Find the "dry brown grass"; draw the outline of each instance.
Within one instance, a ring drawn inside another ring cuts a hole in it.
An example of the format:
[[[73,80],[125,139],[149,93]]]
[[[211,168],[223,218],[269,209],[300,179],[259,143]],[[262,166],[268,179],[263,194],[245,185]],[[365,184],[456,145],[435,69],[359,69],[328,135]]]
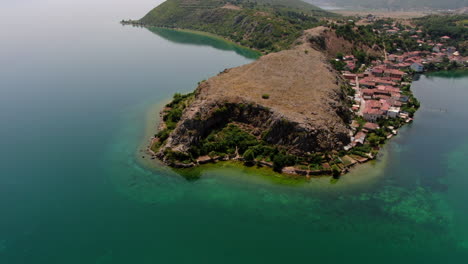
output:
[[[221,8],[233,10],[242,10],[242,8],[238,6],[228,3],[226,4],[222,7]]]
[[[313,121],[333,121],[338,122],[339,118],[331,106],[339,102],[340,85],[336,74],[326,62],[326,58],[322,53],[303,44],[293,49],[267,55],[250,64],[231,69],[226,73],[221,74],[208,80],[205,84],[200,87],[202,98],[197,98],[205,102],[214,101],[249,102],[265,106],[282,114],[289,119],[301,123],[309,123]],[[268,99],[261,98],[266,94],[270,95]]]

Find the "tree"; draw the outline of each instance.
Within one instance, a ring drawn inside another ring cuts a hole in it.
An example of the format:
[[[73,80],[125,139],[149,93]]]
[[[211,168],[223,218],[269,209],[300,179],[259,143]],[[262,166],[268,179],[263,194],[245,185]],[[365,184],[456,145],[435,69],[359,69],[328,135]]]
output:
[[[279,153],[278,154],[274,156],[273,161],[273,169],[278,172],[281,172],[282,168],[285,167],[286,162],[285,161],[284,155],[283,155]]]
[[[340,60],[343,60],[344,57],[343,53],[339,52],[336,54],[336,58]]]
[[[246,163],[252,163],[255,159],[256,156],[254,150],[251,148],[249,148],[244,152],[243,157]]]
[[[369,144],[374,147],[378,146],[380,143],[380,137],[374,134],[371,134],[368,138]]]
[[[336,177],[340,176],[341,172],[341,171],[337,165],[333,165],[331,168],[332,172],[332,174],[335,178]]]

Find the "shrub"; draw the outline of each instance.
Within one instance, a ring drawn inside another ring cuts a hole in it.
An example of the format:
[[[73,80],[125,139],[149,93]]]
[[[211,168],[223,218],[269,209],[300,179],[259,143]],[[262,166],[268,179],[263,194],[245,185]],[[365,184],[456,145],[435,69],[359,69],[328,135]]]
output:
[[[286,154],[280,153],[278,153],[274,155],[272,159],[273,163],[273,169],[278,172],[281,172],[282,168],[283,168],[286,166],[291,166],[296,164],[296,158],[297,157]]]
[[[263,94],[262,97],[264,99],[269,99],[270,97],[270,95],[268,94]]]
[[[243,155],[244,160],[248,163],[250,163],[254,161],[256,156],[254,150],[251,148],[250,148],[246,150]]]
[[[337,165],[333,165],[331,168],[333,176],[335,177],[340,176],[341,172],[341,171]]]

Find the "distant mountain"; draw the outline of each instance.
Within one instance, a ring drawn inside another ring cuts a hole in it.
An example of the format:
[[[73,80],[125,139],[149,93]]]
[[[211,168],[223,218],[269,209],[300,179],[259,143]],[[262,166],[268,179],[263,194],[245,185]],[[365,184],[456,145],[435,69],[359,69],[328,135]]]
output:
[[[325,11],[315,6],[299,0],[234,0],[230,1],[220,0],[167,0],[143,17],[139,22],[148,26],[189,29],[207,32],[219,35],[246,46],[266,52],[276,51],[286,48],[301,35],[302,30],[315,26],[319,23],[319,19],[324,17],[335,16],[335,14]]]
[[[468,6],[468,0],[443,0],[445,1],[437,0],[305,0],[310,3],[321,4],[333,4],[340,7],[360,8],[379,9],[399,10],[412,9],[456,9],[466,7]]]

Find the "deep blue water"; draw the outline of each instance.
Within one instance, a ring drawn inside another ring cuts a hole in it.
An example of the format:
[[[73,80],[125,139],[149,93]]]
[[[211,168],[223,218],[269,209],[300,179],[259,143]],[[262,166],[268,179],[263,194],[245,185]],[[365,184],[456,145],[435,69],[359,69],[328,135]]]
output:
[[[347,263],[464,263],[468,257],[468,166],[468,118],[465,101],[468,96],[468,78],[467,74],[445,73],[422,77],[412,86],[422,105],[414,123],[405,127],[397,138],[393,139],[378,162],[359,169],[334,184],[327,178],[299,181],[284,179],[267,171],[222,164],[200,169],[201,180],[189,181],[166,168],[155,165],[149,166],[139,152],[156,125],[158,107],[175,93],[192,91],[198,82],[216,74],[221,70],[250,62],[255,54],[218,39],[167,30],[135,28],[118,24],[121,19],[138,18],[158,3],[151,1],[93,1],[24,0],[0,3],[0,263],[12,264],[37,263],[298,263],[306,262]]]

